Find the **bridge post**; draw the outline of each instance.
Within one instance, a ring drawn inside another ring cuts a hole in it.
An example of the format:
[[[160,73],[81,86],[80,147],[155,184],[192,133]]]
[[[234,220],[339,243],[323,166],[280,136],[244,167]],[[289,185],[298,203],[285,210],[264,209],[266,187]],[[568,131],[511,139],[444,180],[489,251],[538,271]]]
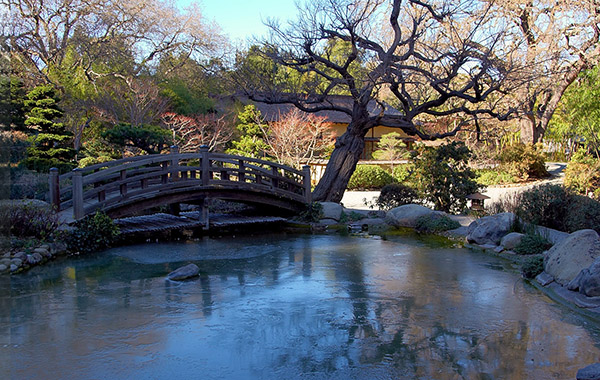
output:
[[[202,185],[204,186],[209,186],[210,174],[209,149],[209,147],[205,145],[200,146],[201,162],[201,167],[202,171],[201,173]]]
[[[171,161],[171,177],[173,181],[177,181],[179,178],[179,158],[172,158]],[[170,154],[173,155],[177,155],[179,152],[179,148],[177,145],[174,145],[170,146]]]
[[[59,174],[59,170],[56,168],[50,168],[49,184],[50,200],[52,206],[57,212],[60,211],[60,197]]]
[[[72,183],[73,209],[73,216],[76,221],[84,217],[83,192],[83,188],[82,169],[77,168],[73,170]]]
[[[310,204],[312,202],[311,185],[311,167],[308,165],[303,165],[302,169],[304,176],[304,180],[305,198],[306,202]]]

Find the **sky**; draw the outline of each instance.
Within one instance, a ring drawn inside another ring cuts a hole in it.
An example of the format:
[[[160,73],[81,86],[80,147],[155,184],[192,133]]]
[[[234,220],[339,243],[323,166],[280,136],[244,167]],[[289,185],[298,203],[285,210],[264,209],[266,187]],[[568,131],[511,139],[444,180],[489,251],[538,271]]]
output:
[[[222,29],[224,33],[228,35],[232,42],[239,40],[243,42],[249,37],[266,35],[267,29],[262,22],[270,18],[277,18],[283,23],[289,19],[293,19],[296,14],[295,0],[203,0],[198,2],[203,10],[205,18],[216,22]],[[193,0],[177,0],[177,5],[182,8],[190,4]]]

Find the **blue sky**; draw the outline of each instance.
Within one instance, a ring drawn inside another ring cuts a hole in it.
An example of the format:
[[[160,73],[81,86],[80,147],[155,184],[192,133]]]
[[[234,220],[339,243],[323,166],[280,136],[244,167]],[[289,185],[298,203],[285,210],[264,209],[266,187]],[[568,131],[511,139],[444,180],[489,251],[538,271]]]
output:
[[[224,33],[228,35],[233,42],[238,39],[245,40],[253,35],[260,36],[266,34],[266,29],[262,22],[269,18],[279,18],[283,24],[286,20],[295,18],[296,12],[296,8],[294,4],[294,0],[204,0],[199,2],[204,12],[205,18],[216,21],[221,27]],[[176,0],[176,3],[181,7],[188,5],[193,0]]]

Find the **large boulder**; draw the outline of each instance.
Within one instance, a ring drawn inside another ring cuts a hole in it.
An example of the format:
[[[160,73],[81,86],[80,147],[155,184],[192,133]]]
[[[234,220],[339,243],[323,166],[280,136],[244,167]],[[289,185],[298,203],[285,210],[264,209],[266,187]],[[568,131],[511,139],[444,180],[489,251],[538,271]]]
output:
[[[576,291],[579,290],[579,292],[589,297],[600,296],[600,258],[597,258],[591,266],[582,270],[567,286],[568,289]]]
[[[576,376],[576,380],[600,380],[600,363],[595,363],[581,369],[577,371]]]
[[[587,229],[574,232],[561,242],[553,246],[547,253],[544,260],[544,270],[554,278],[556,282],[564,286],[574,280],[581,271],[591,266],[600,255],[600,238],[594,230]]]
[[[498,245],[503,237],[508,234],[512,226],[515,215],[509,212],[483,217],[474,221],[468,226],[467,233],[467,241],[471,243],[481,244],[479,245],[491,244]]]
[[[322,215],[321,219],[333,219],[331,220],[339,221],[341,217],[343,208],[339,203],[331,202],[321,202],[323,215]]]
[[[504,236],[501,240],[500,245],[505,248],[503,249],[509,250],[513,250],[521,241],[524,234],[516,232],[511,232]]]
[[[198,276],[199,272],[199,267],[195,264],[192,263],[185,266],[179,268],[172,272],[167,275],[167,279],[175,281],[180,281],[197,276]]]
[[[421,217],[440,213],[423,206],[415,204],[409,204],[400,206],[388,211],[386,215],[386,222],[391,225],[395,227],[406,227],[415,228],[417,224],[417,220]]]

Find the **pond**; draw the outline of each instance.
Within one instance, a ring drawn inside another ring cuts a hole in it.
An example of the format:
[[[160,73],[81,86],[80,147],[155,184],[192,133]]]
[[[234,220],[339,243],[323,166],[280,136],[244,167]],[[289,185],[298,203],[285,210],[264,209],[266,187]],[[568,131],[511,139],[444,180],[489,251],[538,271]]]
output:
[[[557,304],[509,270],[510,264],[493,256],[414,236],[397,236],[388,238],[329,235],[281,235],[211,237],[192,242],[143,244],[116,248],[90,256],[64,259],[21,275],[0,278],[0,374],[9,374],[9,379],[304,379],[574,379],[578,369],[599,361],[600,324]],[[190,261],[201,267],[200,278],[178,283],[164,280],[167,273]]]

